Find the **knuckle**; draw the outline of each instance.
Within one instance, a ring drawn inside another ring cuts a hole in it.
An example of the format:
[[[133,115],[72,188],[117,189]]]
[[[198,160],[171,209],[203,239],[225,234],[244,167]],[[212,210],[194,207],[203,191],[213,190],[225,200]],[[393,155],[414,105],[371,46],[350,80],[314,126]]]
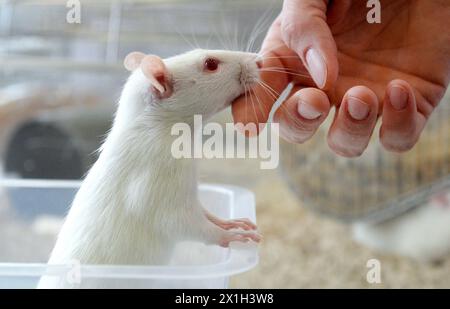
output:
[[[296,122],[292,124],[287,128],[284,126],[281,127],[281,131],[283,135],[283,137],[287,137],[288,140],[290,140],[295,143],[300,143],[300,144],[305,142],[312,138],[315,133],[317,129],[317,127],[312,125],[308,125],[297,121]]]
[[[275,115],[275,121],[280,124],[280,135],[287,141],[293,143],[301,144],[309,140],[315,133],[323,120],[321,116],[319,119],[313,120],[306,120],[299,118],[300,117],[293,112],[285,111]]]
[[[300,131],[294,132],[292,130],[281,128],[280,133],[284,140],[285,140],[291,143],[298,144],[302,144],[308,141],[314,134],[314,132],[298,132]]]
[[[336,137],[329,135],[327,139],[328,145],[329,147],[332,151],[340,156],[347,158],[353,158],[360,157],[364,152],[367,146],[367,144],[364,145],[360,143],[347,143],[343,141],[338,142]]]
[[[297,37],[299,32],[301,28],[299,23],[291,20],[286,20],[282,22],[281,27],[282,37],[285,42],[288,46],[288,47],[292,47],[294,43],[295,38]]]
[[[297,30],[298,28],[298,23],[290,20],[286,21],[283,21],[281,25],[281,29],[283,33],[284,33],[288,36],[292,36]]]

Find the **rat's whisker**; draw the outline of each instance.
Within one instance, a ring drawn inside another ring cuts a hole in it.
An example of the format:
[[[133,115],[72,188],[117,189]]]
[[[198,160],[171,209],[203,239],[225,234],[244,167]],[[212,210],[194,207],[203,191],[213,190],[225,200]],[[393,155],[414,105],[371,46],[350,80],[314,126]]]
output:
[[[294,70],[289,68],[274,66],[270,67],[264,67],[258,70],[267,70],[265,71],[272,70],[276,70],[281,71],[294,73],[299,74],[307,74],[307,72],[303,73],[304,72]]]
[[[249,31],[251,31],[249,27],[240,27],[238,26],[239,22],[241,19],[241,11],[237,9],[237,14],[236,18],[237,22],[235,24],[235,38],[237,42],[237,46],[239,51],[247,52],[245,41],[247,36],[249,35]]]
[[[254,43],[255,45],[256,41],[261,34],[266,32],[270,25],[271,18],[271,14],[270,14],[272,7],[273,9],[273,4],[271,8],[270,6],[264,13],[258,21],[254,28],[253,29],[251,36],[249,39],[247,46],[247,51],[251,52],[254,48]]]
[[[264,112],[262,103],[257,94],[254,90],[253,87],[251,90],[256,99],[258,103],[258,105],[262,116],[263,114],[263,117],[265,113]]]
[[[265,69],[260,69],[260,71],[266,72],[283,73],[300,77],[306,78],[311,80],[313,79],[309,76],[311,75],[296,73],[286,70],[282,70],[266,69]]]
[[[282,95],[276,91],[269,85],[265,82],[261,80],[258,82],[262,83],[260,84],[263,85],[270,89],[272,92],[278,96]]]
[[[262,72],[269,72],[280,73],[284,73],[286,74],[298,76],[307,78],[311,78],[310,75],[306,74],[291,72],[292,71],[276,70],[259,70]]]
[[[216,27],[216,25],[215,23],[212,29],[212,32],[213,30],[215,36],[217,39],[217,40],[220,44],[222,48],[223,49],[227,49],[225,42],[222,37],[219,31]]]
[[[193,24],[191,22],[190,25],[191,36],[193,39],[193,41],[196,47],[199,48],[200,48],[200,44],[198,42],[196,37],[196,33],[193,28]]]
[[[277,97],[272,93],[271,92],[269,89],[264,86],[261,86],[264,91],[273,101],[274,103],[277,99]]]
[[[206,44],[206,48],[209,49],[210,49],[210,45],[212,36],[212,32],[210,32],[207,39]]]
[[[255,91],[253,91],[253,93],[258,103],[258,106],[260,106],[260,110],[263,116],[265,114],[263,110],[263,104],[259,97]]]
[[[261,19],[259,19],[253,27],[250,33],[246,47],[246,52],[250,52],[252,48],[253,43],[256,39],[257,34],[256,34],[258,30]]]
[[[240,13],[238,10],[236,18],[236,22],[234,24],[234,39],[235,49],[236,51],[240,51],[242,45],[240,45],[239,35],[239,31],[240,27],[239,22],[240,18],[239,17]]]
[[[274,99],[275,98],[273,93],[267,88],[262,84],[259,84],[259,85],[266,94],[270,96],[271,99]]]
[[[275,1],[271,3],[270,4],[258,20],[254,27],[252,32],[252,36],[251,36],[247,46],[247,51],[253,51],[255,42],[263,33],[265,34],[269,28],[272,22],[273,18],[273,14],[275,6],[278,1]]]
[[[246,27],[243,31],[241,36],[240,39],[240,43],[239,41],[241,48],[242,46],[242,51],[247,52],[249,52],[248,45],[249,44],[245,44],[245,41],[247,37],[251,35],[249,32],[250,31],[252,31],[248,28],[250,27]]]
[[[263,59],[299,59],[300,61],[300,57],[296,56],[283,56],[279,55],[281,56],[273,56],[267,57],[263,57]]]
[[[171,22],[167,22],[167,24],[171,25],[172,29],[173,30],[189,45],[191,49],[195,49],[196,48],[194,44],[187,39],[185,35],[183,35],[183,33],[179,31],[175,24]]]
[[[251,92],[249,95],[251,102],[251,106],[252,104],[253,112],[256,120],[257,118],[258,120],[258,117],[257,112],[255,107],[255,103],[253,99],[253,96],[251,94],[253,91],[251,88],[250,91]]]
[[[262,84],[260,84],[260,85],[266,94],[270,96],[270,98],[274,100],[275,101],[276,101],[278,97],[271,92],[271,90],[264,85]]]
[[[244,85],[244,87],[245,93],[244,91],[245,99],[245,118],[247,118],[248,114],[248,96],[247,92],[248,90],[246,85]]]
[[[224,36],[227,44],[227,50],[233,50],[233,44],[232,39],[230,35],[229,29],[226,22],[222,11],[221,10],[220,19],[220,25],[223,31]]]
[[[270,70],[268,69],[278,70],[289,71],[295,73],[299,73],[299,72],[292,69],[281,66],[271,66],[267,67],[264,67],[259,70]]]

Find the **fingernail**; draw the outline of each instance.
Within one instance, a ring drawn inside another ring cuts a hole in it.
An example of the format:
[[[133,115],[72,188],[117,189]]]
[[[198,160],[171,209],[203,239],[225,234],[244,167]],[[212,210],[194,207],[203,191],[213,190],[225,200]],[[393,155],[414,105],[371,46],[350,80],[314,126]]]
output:
[[[309,104],[300,100],[298,104],[298,113],[304,118],[309,120],[313,120],[319,118],[322,114],[322,113]]]
[[[396,110],[400,110],[404,109],[407,105],[408,99],[408,94],[404,88],[399,86],[394,86],[390,88],[389,93],[389,99],[391,104]]]
[[[320,53],[318,52],[314,49],[309,49],[306,55],[306,60],[308,68],[308,70],[312,77],[314,81],[317,85],[319,88],[323,88],[325,86],[327,75],[327,68],[324,60]]]
[[[349,96],[348,98],[347,96],[347,101],[348,111],[351,117],[356,120],[360,121],[365,119],[368,117],[370,110],[369,105],[362,101],[362,100]]]

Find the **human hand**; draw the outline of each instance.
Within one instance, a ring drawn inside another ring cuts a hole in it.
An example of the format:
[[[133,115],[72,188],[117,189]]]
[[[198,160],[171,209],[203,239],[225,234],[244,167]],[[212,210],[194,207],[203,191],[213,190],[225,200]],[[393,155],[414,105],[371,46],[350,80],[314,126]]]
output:
[[[326,118],[332,105],[336,107],[336,114],[328,133],[328,144],[333,151],[343,156],[352,157],[361,155],[367,146],[379,117],[382,122],[379,137],[386,150],[398,152],[407,151],[415,145],[430,115],[445,93],[450,77],[450,3],[446,0],[421,1],[381,0],[381,24],[369,24],[366,20],[367,11],[366,1],[337,0],[328,5],[328,0],[285,0],[282,11],[271,27],[265,39],[261,52],[264,58],[261,76],[263,84],[254,88],[252,92],[236,100],[231,108],[235,123],[265,123],[276,97],[292,81],[295,86],[290,96],[276,112],[274,120],[280,123],[281,136],[291,142],[302,143],[310,139]]]

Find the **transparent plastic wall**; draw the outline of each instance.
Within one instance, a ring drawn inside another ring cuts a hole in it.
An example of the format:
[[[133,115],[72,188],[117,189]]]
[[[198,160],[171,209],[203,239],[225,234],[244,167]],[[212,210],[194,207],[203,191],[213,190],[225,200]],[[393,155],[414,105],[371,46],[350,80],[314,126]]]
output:
[[[0,179],[0,249],[0,288],[35,288],[42,276],[49,275],[66,283],[63,287],[74,288],[222,288],[227,288],[229,277],[249,270],[257,265],[259,259],[256,244],[234,244],[229,248],[210,246],[197,242],[182,242],[178,244],[168,265],[136,265],[132,266],[92,265],[82,265],[79,274],[81,281],[66,281],[73,273],[73,265],[53,265],[49,266],[45,264],[53,247],[59,230],[63,222],[63,217],[71,203],[80,183],[76,181],[6,180]],[[256,223],[254,195],[247,190],[233,186],[201,185],[198,190],[201,203],[212,213],[223,218],[237,218],[246,217]]]
[[[329,124],[324,124],[313,139],[302,145],[296,145],[284,143],[281,150],[283,176],[287,179],[291,187],[303,201],[304,205],[314,210],[346,221],[363,220],[372,220],[376,221],[389,219],[396,215],[426,203],[433,194],[438,194],[444,190],[450,188],[450,98],[448,94],[441,102],[437,109],[432,115],[417,145],[409,152],[402,154],[390,153],[383,149],[379,141],[378,134],[379,127],[375,130],[371,141],[365,153],[359,158],[348,159],[340,157],[330,151],[326,141],[326,135]]]

